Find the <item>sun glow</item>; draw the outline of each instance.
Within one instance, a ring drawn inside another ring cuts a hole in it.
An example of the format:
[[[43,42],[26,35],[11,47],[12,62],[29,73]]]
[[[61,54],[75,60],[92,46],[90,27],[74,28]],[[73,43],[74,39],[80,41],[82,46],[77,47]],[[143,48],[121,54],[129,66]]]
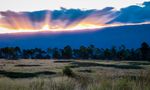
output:
[[[95,29],[104,27],[106,22],[112,19],[113,17],[109,18],[111,17],[109,15],[105,15],[105,17],[97,17],[98,14],[97,13],[93,13],[85,18],[78,19],[74,21],[68,21],[70,20],[66,18],[68,17],[63,17],[66,19],[57,19],[53,20],[51,17],[51,12],[49,11],[47,11],[43,19],[44,20],[38,21],[32,21],[28,16],[23,14],[24,13],[16,13],[9,11],[6,13],[10,13],[5,17],[1,17],[0,20],[0,32],[1,34],[5,33],[9,33],[26,32],[38,32],[51,31],[55,32],[66,31],[73,31],[84,30]]]
[[[100,28],[104,27],[100,25],[88,24],[80,24],[75,26],[69,29],[73,30],[77,30],[88,29],[93,29]]]
[[[85,25],[81,24],[81,26],[79,23],[79,25],[66,28],[50,28],[50,26],[49,25],[45,25],[40,29],[20,29],[22,28],[18,29],[13,29],[2,27],[0,27],[0,34],[9,33],[14,33],[29,32],[42,32],[46,31],[53,32],[58,32],[65,31],[65,32],[69,31],[67,32],[72,31],[86,30],[93,29],[102,28],[102,26],[92,25]]]
[[[44,25],[42,28],[42,30],[49,30],[49,25]]]
[[[100,30],[101,28],[110,27],[120,26],[129,25],[135,25],[146,24],[150,24],[150,22],[146,22],[144,23],[140,23],[132,24],[134,23],[124,24],[118,23],[105,25],[101,25],[87,24],[81,24],[81,23],[77,25],[65,28],[57,27],[50,27],[50,25],[46,25],[48,24],[41,26],[41,29],[34,29],[28,28],[30,29],[24,28],[14,29],[3,27],[1,25],[0,30],[0,34],[13,33],[24,33],[39,32],[46,32],[44,31],[53,32],[63,32],[61,31],[65,32],[63,31],[67,32],[72,31],[76,31],[91,30]]]
[[[41,21],[36,21],[34,22],[30,20],[28,16],[22,15],[22,13],[17,14],[13,15],[15,14],[11,12],[8,13],[12,13],[6,17],[0,17],[0,34],[11,33],[15,33],[32,32],[47,32],[45,31],[54,32],[67,32],[71,31],[92,30],[100,30],[101,28],[108,27],[118,26],[129,25],[137,25],[137,23],[134,23],[136,24],[131,23],[125,24],[120,23],[106,24],[108,22],[115,18],[116,17],[110,17],[112,16],[111,14],[98,17],[99,15],[100,14],[93,13],[85,18],[80,20],[78,20],[71,22],[68,20],[67,19],[63,20],[60,19],[54,20],[51,19],[51,13],[49,12],[47,12],[46,16],[45,14],[45,18]],[[150,24],[149,22],[144,22],[146,23],[138,23],[139,24]]]

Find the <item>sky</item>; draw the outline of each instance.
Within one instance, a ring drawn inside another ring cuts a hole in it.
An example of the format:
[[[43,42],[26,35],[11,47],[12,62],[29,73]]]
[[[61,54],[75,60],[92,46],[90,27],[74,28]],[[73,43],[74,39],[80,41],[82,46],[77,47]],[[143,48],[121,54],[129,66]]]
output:
[[[22,32],[53,31],[70,31],[94,29],[98,29],[102,28],[115,26],[145,24],[150,24],[150,1],[148,0],[81,0],[30,0],[3,0],[0,4],[0,34],[2,33]]]
[[[59,9],[60,7],[64,7],[68,9],[71,8],[88,9],[101,9],[105,7],[112,6],[110,7],[115,7],[118,11],[121,8],[126,7],[132,5],[139,5],[144,2],[150,0],[1,0],[0,7],[0,11],[12,10],[13,11],[29,11],[46,10],[50,10]]]
[[[23,45],[23,47],[39,45],[39,46],[44,47],[51,45],[56,46],[64,46],[61,44],[67,45],[72,44],[81,46],[82,42],[85,45],[95,43],[96,46],[98,44],[106,46],[104,44],[112,46],[112,43],[121,45],[126,43],[130,46],[133,45],[141,44],[141,42],[146,41],[150,42],[149,37],[149,28],[148,24],[150,24],[150,0],[0,0],[0,44],[4,46]],[[81,35],[77,36],[78,38],[74,37],[79,30],[83,32],[88,32],[93,30],[94,32],[89,34],[85,37]],[[55,31],[62,34],[67,32],[68,34],[68,36],[59,37],[55,38]],[[49,37],[40,36],[34,32],[46,33]],[[36,39],[29,38],[25,35],[31,35]],[[23,36],[27,38],[22,39],[16,36]],[[45,44],[45,42],[49,42],[51,39],[51,44]],[[100,32],[100,29],[104,31],[103,33]],[[16,35],[12,38],[11,35]],[[96,30],[100,33],[98,35]],[[110,30],[106,33],[105,31]],[[138,26],[141,27],[142,28],[138,28]],[[73,41],[76,40],[76,43]],[[35,38],[34,36],[33,34],[35,34]],[[73,34],[68,33],[69,32]],[[26,40],[26,42],[23,41]],[[117,42],[120,41],[120,43]]]

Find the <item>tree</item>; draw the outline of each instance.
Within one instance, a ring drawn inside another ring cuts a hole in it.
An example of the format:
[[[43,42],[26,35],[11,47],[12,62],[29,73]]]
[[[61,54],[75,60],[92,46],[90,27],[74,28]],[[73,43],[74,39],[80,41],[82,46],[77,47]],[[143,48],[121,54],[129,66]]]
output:
[[[22,57],[25,59],[33,59],[34,54],[33,49],[26,49],[28,50],[23,50]]]
[[[61,57],[60,50],[59,52],[58,48],[54,48],[53,50],[53,54],[52,55],[54,59],[59,59]]]
[[[53,48],[49,48],[46,50],[41,49],[39,48],[27,49],[23,49],[23,50],[18,47],[8,47],[0,48],[0,58],[9,59],[9,60],[20,59],[50,59],[51,57],[55,59],[63,59],[61,58],[68,59],[73,59],[71,58],[78,59],[111,59],[117,60],[115,59],[123,60],[121,59],[128,60],[142,60],[140,59],[146,60],[150,60],[150,46],[145,42],[144,41],[141,45],[141,47],[136,49],[128,49],[123,45],[120,46],[119,49],[115,49],[117,48],[114,46],[111,48],[107,48],[105,49],[101,48],[97,48],[93,45],[87,46],[89,47],[82,46],[81,45],[79,49],[72,49],[71,46],[68,45],[63,48],[64,49]]]
[[[53,52],[52,48],[48,48],[47,50],[47,54],[49,57],[50,59],[52,56]]]
[[[18,47],[12,48],[13,49],[12,53],[13,51],[13,55],[12,59],[17,59],[21,58],[21,53],[22,53],[20,48]]]
[[[124,60],[126,57],[127,52],[126,51],[126,47],[123,45],[122,44],[119,48],[118,55],[119,60]]]
[[[80,58],[80,54],[79,49],[73,49],[73,58],[78,59]]]
[[[9,59],[19,59],[21,52],[20,48],[18,47],[8,47],[4,48],[1,48],[0,52],[1,50],[0,55],[1,53],[0,57],[2,58]]]
[[[116,59],[117,57],[117,51],[115,46],[112,47],[110,53],[111,51],[111,59]]]
[[[72,52],[73,52],[72,48],[68,45],[65,47],[64,48],[62,52],[62,57],[66,59],[71,59],[72,57]]]
[[[111,53],[109,49],[107,47],[104,51],[105,60],[106,59],[110,59],[111,55]]]
[[[101,51],[98,47],[97,49],[96,47],[94,57],[92,58],[97,59],[101,59]]]
[[[47,54],[45,51],[39,48],[35,48],[34,50],[33,48],[33,56],[34,54],[33,58],[36,59],[45,59]]]
[[[86,47],[84,46],[80,46],[79,53],[80,59],[88,59],[89,57],[88,51]]]
[[[87,47],[88,55],[90,59],[94,58],[95,50],[95,46],[93,45],[89,45],[91,46]]]
[[[150,49],[149,46],[146,42],[143,42],[141,45],[140,51],[141,49],[142,59],[144,60],[148,60],[149,58]]]
[[[1,49],[2,54],[2,58],[9,59],[11,59],[13,56],[13,49],[9,47],[6,47]]]

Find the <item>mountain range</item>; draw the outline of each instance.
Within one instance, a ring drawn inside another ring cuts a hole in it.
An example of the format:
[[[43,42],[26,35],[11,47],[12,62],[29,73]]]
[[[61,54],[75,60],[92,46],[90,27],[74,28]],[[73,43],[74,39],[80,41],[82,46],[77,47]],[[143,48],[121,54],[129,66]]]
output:
[[[22,48],[40,48],[45,49],[49,47],[53,47],[62,48],[67,45],[69,45],[74,48],[78,48],[82,45],[88,46],[89,45],[95,45],[96,47],[103,48],[110,48],[113,46],[117,46],[124,45],[128,48],[139,48],[142,42],[148,42],[146,43],[150,44],[150,24],[143,24],[141,25],[130,25],[114,27],[110,27],[99,29],[87,30],[79,31],[61,32],[41,32],[31,33],[27,33],[1,34],[0,37],[0,47],[4,47],[9,46],[13,47],[14,46],[18,46]]]

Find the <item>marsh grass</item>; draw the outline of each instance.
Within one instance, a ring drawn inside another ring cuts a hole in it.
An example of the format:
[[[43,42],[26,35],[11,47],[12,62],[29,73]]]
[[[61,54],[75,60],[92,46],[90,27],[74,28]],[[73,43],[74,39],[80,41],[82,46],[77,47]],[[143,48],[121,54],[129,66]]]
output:
[[[93,75],[79,74],[79,73],[74,77],[61,76],[52,78],[42,78],[24,79],[14,79],[4,78],[0,78],[0,90],[150,90],[150,78],[149,73],[141,72],[141,74],[136,76],[134,78],[129,75],[125,75],[121,77],[120,76],[116,77],[111,77],[108,75],[103,74],[99,75]]]
[[[15,64],[13,60],[13,63],[9,61],[6,62],[9,63],[0,70],[0,90],[150,90],[150,71],[148,65],[144,62],[131,62],[133,63],[128,62],[124,64],[124,61],[123,63],[117,62],[97,62],[99,63],[93,62],[80,62],[82,61],[76,62],[69,62],[72,64],[57,63],[55,64],[48,61],[40,61],[36,62],[32,61],[27,61],[26,60],[25,65],[32,65],[29,63],[33,63],[36,65],[40,65],[39,63],[42,63],[42,65],[37,67],[23,67],[19,68],[14,66],[17,65],[24,65],[23,61],[19,61],[22,63],[15,62]],[[72,77],[68,76],[65,74],[63,74],[63,70],[65,66],[69,66],[69,67],[75,75]],[[137,69],[139,68],[126,68],[126,66],[122,69],[119,65],[131,65],[132,67],[132,63],[133,65],[143,67],[140,65],[146,65],[147,68]],[[28,72],[23,71],[27,69],[29,70],[33,69],[34,68],[35,70]],[[40,75],[45,75],[49,76],[53,75],[53,77],[44,77]],[[71,65],[77,66],[72,68]],[[55,71],[59,68],[57,72]],[[119,66],[119,67],[116,68],[116,66]],[[49,62],[49,64],[46,63]]]
[[[117,64],[104,64],[100,63],[88,62],[73,62],[70,66],[71,68],[84,67],[92,67],[97,66],[104,67],[108,67],[122,69],[141,69],[144,68],[135,64],[131,65],[132,64],[119,64],[121,65]]]

